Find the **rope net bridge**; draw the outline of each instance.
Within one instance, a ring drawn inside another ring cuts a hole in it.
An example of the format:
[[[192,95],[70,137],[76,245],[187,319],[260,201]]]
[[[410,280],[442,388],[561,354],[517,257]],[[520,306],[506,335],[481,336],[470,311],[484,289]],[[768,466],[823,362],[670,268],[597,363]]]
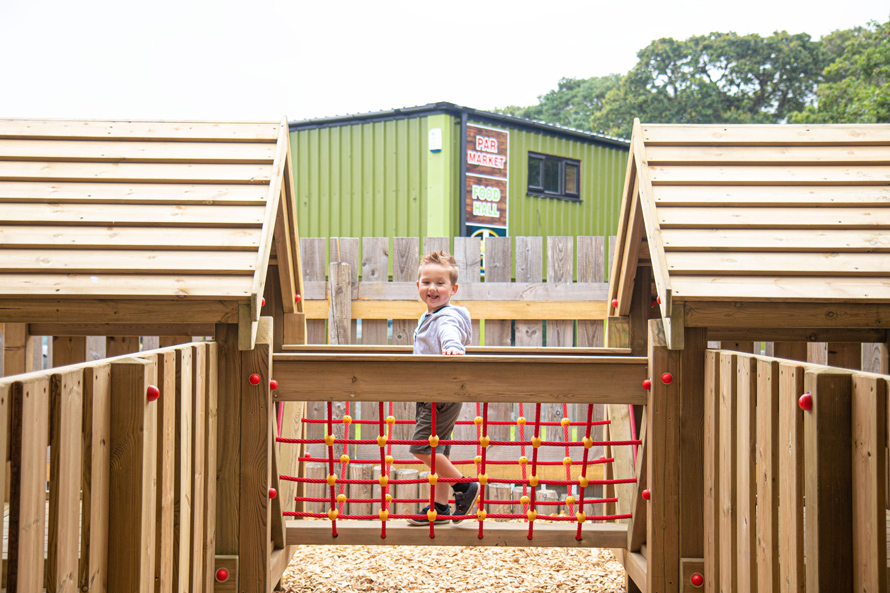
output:
[[[400,519],[428,519],[430,539],[436,536],[435,488],[437,483],[477,482],[480,486],[476,513],[468,515],[449,515],[449,520],[477,520],[479,525],[478,538],[483,539],[483,522],[487,519],[521,519],[528,523],[528,541],[533,539],[535,521],[542,520],[575,524],[575,539],[581,541],[582,524],[589,521],[606,521],[631,518],[631,514],[596,515],[588,516],[583,512],[586,504],[616,502],[618,498],[585,498],[588,486],[636,483],[636,478],[590,479],[587,475],[588,466],[613,463],[613,458],[590,459],[590,449],[595,446],[631,446],[635,448],[643,442],[637,439],[620,441],[605,440],[595,441],[590,437],[593,426],[610,424],[610,420],[592,421],[594,404],[586,404],[586,422],[571,422],[567,416],[567,405],[563,404],[563,419],[559,422],[541,421],[541,403],[534,404],[534,422],[529,422],[524,415],[523,404],[519,403],[519,417],[514,421],[488,421],[488,403],[476,403],[476,418],[472,421],[457,421],[455,425],[476,425],[476,440],[446,440],[436,434],[436,404],[432,405],[432,433],[428,440],[393,440],[393,427],[397,424],[415,424],[415,420],[398,420],[393,417],[393,404],[389,401],[387,414],[384,402],[379,402],[377,419],[353,420],[349,414],[351,404],[347,403],[342,418],[333,418],[333,403],[328,401],[325,419],[303,419],[303,423],[322,423],[326,425],[326,435],[320,439],[295,439],[278,437],[277,442],[287,444],[324,444],[327,448],[327,458],[319,458],[303,455],[298,460],[327,463],[327,478],[314,478],[280,475],[280,480],[309,484],[328,484],[330,493],[328,497],[295,497],[295,501],[323,503],[329,507],[327,513],[286,511],[283,515],[291,517],[330,519],[333,538],[337,536],[337,520],[380,521],[382,539],[386,538],[388,521]],[[476,445],[476,457],[472,460],[452,460],[453,465],[476,465],[476,478],[439,478],[436,472],[436,455],[432,455],[430,471],[426,479],[391,479],[392,464],[423,464],[419,459],[397,460],[392,457],[392,445],[428,444],[435,450],[438,445]],[[377,439],[334,438],[334,424],[354,424],[377,425]],[[379,464],[382,473],[377,480],[345,479],[336,475],[335,466],[339,463],[342,477],[349,464]],[[522,486],[522,497],[518,500],[485,499],[485,485],[491,482]],[[564,501],[537,500],[537,485],[578,487],[578,499],[569,494]],[[429,498],[394,498],[389,490],[397,484],[429,484]],[[345,488],[349,484],[380,485],[381,498],[363,499],[346,497]],[[489,478],[486,472],[488,465],[519,465],[522,479]],[[516,441],[495,441],[488,437],[488,426],[516,426],[519,435]],[[519,447],[519,457],[514,460],[489,460],[486,453],[489,446]],[[427,515],[390,513],[390,506],[395,503],[430,503]],[[377,445],[380,459],[349,459],[349,445]],[[358,515],[343,514],[346,502],[379,504],[378,514]],[[537,469],[544,465],[564,465],[566,476],[564,480],[539,479]],[[565,447],[565,458],[561,461],[538,460],[539,447]],[[523,513],[486,513],[485,504],[521,505]],[[541,427],[562,427],[564,441],[543,441]],[[545,510],[554,505],[566,505],[569,515],[547,514]],[[584,437],[579,441],[570,441],[571,427],[583,427]],[[581,465],[580,476],[572,480],[571,465]],[[534,435],[526,440],[527,429]]]

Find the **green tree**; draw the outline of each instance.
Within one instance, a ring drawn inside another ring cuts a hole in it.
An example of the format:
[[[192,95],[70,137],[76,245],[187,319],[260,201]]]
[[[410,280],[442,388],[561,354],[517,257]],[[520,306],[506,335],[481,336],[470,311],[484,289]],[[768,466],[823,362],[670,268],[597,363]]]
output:
[[[756,34],[741,36],[731,32],[692,37],[681,41],[668,38],[656,40],[638,53],[638,63],[604,99],[604,107],[592,115],[591,130],[629,138],[634,117],[653,123],[773,123],[783,121],[792,113],[802,110],[813,98],[816,85],[826,64],[819,43],[804,33],[792,35],[786,32],[778,32],[766,38]]]
[[[875,123],[890,122],[890,21],[882,24],[872,20],[870,26],[835,32],[825,38],[826,46],[832,46],[834,59],[824,70],[825,83],[820,84],[816,92],[816,104],[807,106],[802,110],[791,115],[790,120],[796,123]]]
[[[618,73],[605,76],[582,79],[562,78],[558,83],[558,88],[538,97],[538,104],[526,107],[512,106],[496,109],[499,112],[517,116],[570,127],[582,130],[589,130],[592,116],[603,108],[603,99],[610,90],[618,87],[621,77]]]

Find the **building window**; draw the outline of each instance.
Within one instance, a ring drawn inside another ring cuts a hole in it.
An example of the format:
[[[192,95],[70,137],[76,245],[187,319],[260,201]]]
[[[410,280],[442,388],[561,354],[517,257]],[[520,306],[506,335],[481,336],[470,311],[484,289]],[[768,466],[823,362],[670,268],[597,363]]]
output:
[[[561,157],[529,152],[528,157],[528,194],[541,197],[548,197],[567,200],[580,201],[580,161]]]

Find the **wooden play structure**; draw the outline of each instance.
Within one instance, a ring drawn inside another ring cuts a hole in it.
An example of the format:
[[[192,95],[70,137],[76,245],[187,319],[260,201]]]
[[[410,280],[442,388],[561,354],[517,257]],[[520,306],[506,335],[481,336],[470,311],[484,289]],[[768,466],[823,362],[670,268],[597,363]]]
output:
[[[0,121],[0,323],[4,323],[6,377],[0,380],[0,451],[10,466],[3,577],[8,591],[271,591],[301,544],[611,547],[628,572],[628,591],[887,591],[888,325],[890,321],[890,126],[634,126],[620,223],[606,279],[606,238],[524,238],[479,240],[363,238],[359,239],[298,239],[294,217],[296,196],[290,179],[287,124]],[[406,526],[437,480],[401,463],[415,401],[469,401],[452,440],[467,458],[463,474],[485,485],[478,507],[459,525]],[[433,247],[454,251],[464,280],[455,301],[468,307],[484,341],[462,357],[414,357],[408,348],[417,306],[411,291],[418,257]],[[54,369],[32,370],[34,336],[52,336]],[[111,358],[87,362],[85,337],[107,336]],[[176,345],[137,352],[154,335]],[[544,495],[564,487],[562,500]]]

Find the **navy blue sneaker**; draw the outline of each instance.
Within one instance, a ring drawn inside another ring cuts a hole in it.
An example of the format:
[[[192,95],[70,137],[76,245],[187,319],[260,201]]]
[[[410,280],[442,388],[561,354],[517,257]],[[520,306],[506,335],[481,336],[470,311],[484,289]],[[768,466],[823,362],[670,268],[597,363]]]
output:
[[[428,505],[422,509],[419,514],[422,515],[422,518],[411,518],[407,519],[408,524],[412,526],[429,526],[429,521],[427,514],[430,507]],[[449,522],[451,517],[450,508],[450,504],[444,511],[437,508],[437,516],[434,524],[444,524]]]
[[[479,495],[479,491],[480,485],[476,482],[467,483],[468,487],[467,492],[454,492],[455,506],[454,516],[464,516],[469,514],[477,500]],[[452,519],[454,524],[460,523],[463,519]]]

